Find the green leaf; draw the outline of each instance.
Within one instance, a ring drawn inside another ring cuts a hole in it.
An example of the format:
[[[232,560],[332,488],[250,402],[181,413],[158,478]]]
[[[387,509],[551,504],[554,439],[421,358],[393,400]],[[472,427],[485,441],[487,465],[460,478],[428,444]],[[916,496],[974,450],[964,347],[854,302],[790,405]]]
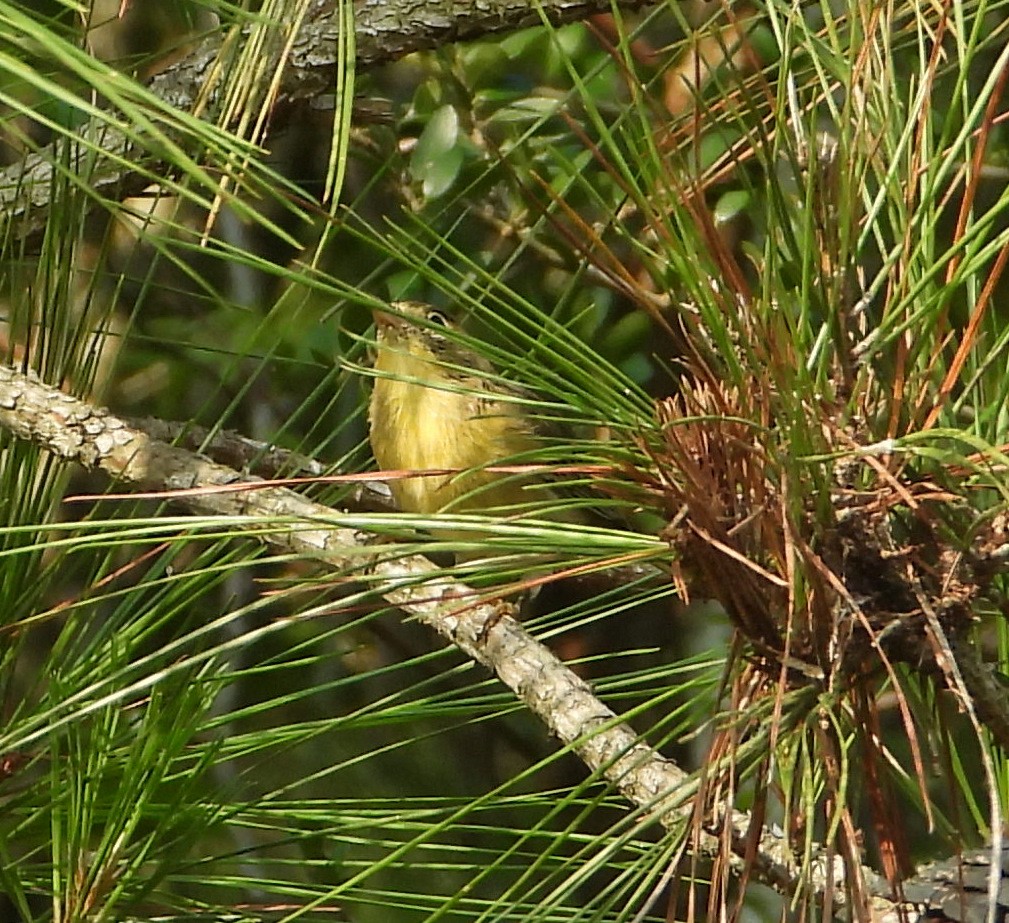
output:
[[[457,177],[463,161],[459,116],[454,106],[444,105],[435,112],[419,138],[410,163],[410,170],[413,178],[421,183],[425,198],[436,198],[447,192]]]

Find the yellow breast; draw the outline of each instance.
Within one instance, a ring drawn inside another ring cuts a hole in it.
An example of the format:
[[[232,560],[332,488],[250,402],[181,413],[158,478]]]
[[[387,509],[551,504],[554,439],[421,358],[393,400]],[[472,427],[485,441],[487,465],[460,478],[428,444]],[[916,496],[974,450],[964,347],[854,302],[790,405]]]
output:
[[[394,359],[380,355],[375,367],[378,372],[395,374],[397,378],[377,378],[370,405],[371,442],[376,460],[382,470],[402,472],[441,469],[468,472],[462,475],[418,476],[391,480],[390,485],[399,506],[406,511],[425,514],[446,511],[482,511],[530,502],[520,480],[476,469],[501,462],[535,447],[535,438],[515,405],[493,399],[490,392],[470,393],[451,389],[480,388],[479,379],[459,381],[447,378],[443,369],[422,358],[399,355]]]

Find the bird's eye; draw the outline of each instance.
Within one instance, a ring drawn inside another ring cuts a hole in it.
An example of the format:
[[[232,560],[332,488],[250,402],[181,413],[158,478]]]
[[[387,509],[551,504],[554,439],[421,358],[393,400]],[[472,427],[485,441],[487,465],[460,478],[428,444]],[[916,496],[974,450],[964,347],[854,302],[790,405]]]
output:
[[[428,318],[433,324],[444,327],[450,327],[450,322],[446,315],[438,311],[431,310],[428,314]]]

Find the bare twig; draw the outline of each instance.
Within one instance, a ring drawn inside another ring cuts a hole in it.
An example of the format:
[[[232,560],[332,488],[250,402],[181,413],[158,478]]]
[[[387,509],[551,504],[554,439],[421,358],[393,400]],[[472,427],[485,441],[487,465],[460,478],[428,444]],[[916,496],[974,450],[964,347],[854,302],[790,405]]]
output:
[[[311,457],[252,439],[234,431],[219,429],[211,430],[195,424],[164,421],[153,417],[127,419],[127,423],[157,440],[190,450],[226,466],[267,479],[284,477],[303,476],[324,478],[332,468]],[[397,509],[387,485],[380,481],[369,480],[357,483],[350,494],[341,501],[348,509],[373,512],[393,512]]]

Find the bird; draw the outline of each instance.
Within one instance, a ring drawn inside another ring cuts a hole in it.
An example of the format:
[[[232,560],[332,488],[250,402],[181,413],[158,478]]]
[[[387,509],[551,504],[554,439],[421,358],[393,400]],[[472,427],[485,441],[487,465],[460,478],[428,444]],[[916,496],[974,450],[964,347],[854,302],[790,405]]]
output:
[[[545,494],[527,489],[539,479],[532,475],[488,470],[492,466],[524,462],[544,442],[542,428],[529,412],[533,395],[514,383],[502,380],[486,358],[461,341],[455,325],[442,313],[419,301],[398,301],[391,304],[391,311],[375,310],[376,336],[375,379],[369,406],[369,434],[374,457],[381,470],[395,473],[434,471],[439,473],[390,478],[390,488],[401,511],[417,514],[460,513],[508,514],[528,509],[531,500]]]

